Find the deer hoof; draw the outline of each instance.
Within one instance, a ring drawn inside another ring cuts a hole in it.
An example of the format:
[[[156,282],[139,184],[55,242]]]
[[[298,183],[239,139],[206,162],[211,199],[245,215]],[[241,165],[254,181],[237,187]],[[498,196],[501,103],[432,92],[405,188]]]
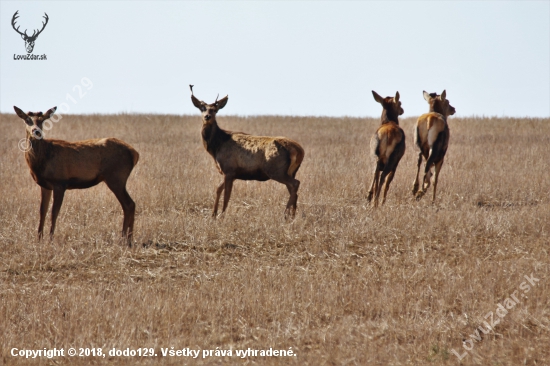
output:
[[[287,220],[285,221],[294,220],[295,216],[295,211],[292,210],[287,208],[284,213],[284,219]]]

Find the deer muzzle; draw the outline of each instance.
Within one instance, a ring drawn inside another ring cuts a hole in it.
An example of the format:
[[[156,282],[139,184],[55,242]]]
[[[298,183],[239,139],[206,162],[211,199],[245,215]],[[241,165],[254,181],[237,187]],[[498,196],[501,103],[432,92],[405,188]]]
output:
[[[34,138],[39,139],[39,140],[44,138],[44,132],[38,127],[33,127],[31,131],[31,136]]]

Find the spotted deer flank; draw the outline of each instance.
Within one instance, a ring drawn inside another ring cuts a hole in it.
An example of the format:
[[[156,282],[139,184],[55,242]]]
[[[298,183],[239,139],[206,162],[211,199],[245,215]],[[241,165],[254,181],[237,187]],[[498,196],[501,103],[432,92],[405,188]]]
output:
[[[417,163],[417,172],[412,191],[417,200],[421,199],[429,187],[432,175],[431,168],[434,166],[435,173],[433,181],[433,193],[432,202],[435,202],[438,179],[441,168],[443,164],[449,141],[450,133],[447,121],[448,116],[454,115],[456,111],[454,107],[450,105],[449,101],[446,97],[445,89],[441,94],[423,92],[424,99],[429,103],[429,113],[424,114],[419,117],[415,126],[414,133],[414,138],[415,144],[420,150]],[[419,190],[419,172],[424,157],[426,159],[425,172],[422,185]]]
[[[213,217],[217,217],[218,203],[222,192],[224,192],[224,198],[222,212],[225,212],[230,198],[234,180],[252,180],[261,181],[274,180],[285,185],[290,195],[285,212],[285,217],[295,217],[298,197],[297,193],[300,183],[295,177],[304,157],[304,149],[296,142],[285,137],[252,136],[244,133],[227,131],[218,126],[216,115],[219,110],[225,107],[228,101],[228,96],[209,104],[197,99],[193,94],[192,84],[190,85],[192,104],[202,112],[202,129],[201,134],[204,147],[213,158],[219,171],[223,176],[223,182],[218,186],[213,210]]]

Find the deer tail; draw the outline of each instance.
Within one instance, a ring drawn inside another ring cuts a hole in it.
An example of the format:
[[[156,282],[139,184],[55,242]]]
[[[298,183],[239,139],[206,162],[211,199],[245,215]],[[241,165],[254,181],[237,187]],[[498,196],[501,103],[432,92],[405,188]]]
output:
[[[419,126],[417,123],[414,130],[414,141],[417,146],[420,150],[422,149],[422,145],[420,133]]]
[[[137,163],[139,159],[139,154],[136,150],[132,149],[131,150],[131,151],[133,162],[134,167]]]
[[[289,151],[290,155],[290,163],[289,167],[287,171],[288,175],[294,177],[303,160],[305,153],[302,147],[296,143],[288,144],[287,147]]]
[[[377,131],[372,137],[370,143],[371,156],[376,157],[378,157],[380,154],[380,137]]]

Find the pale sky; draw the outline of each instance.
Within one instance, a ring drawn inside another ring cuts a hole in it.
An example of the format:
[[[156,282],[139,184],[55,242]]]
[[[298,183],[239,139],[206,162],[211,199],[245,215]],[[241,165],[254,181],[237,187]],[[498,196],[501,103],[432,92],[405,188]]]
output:
[[[42,111],[63,103],[70,113],[146,113],[199,114],[190,101],[189,84],[194,84],[195,96],[207,102],[213,102],[217,94],[230,96],[224,114],[253,115],[380,116],[381,106],[373,100],[371,89],[386,97],[399,90],[405,113],[402,117],[417,116],[428,111],[421,91],[441,93],[444,88],[458,115],[550,117],[550,1],[305,1],[301,2],[265,1],[138,1],[100,1],[80,2],[58,1],[0,1],[0,112],[13,113],[13,104],[27,111]],[[40,28],[46,11],[50,21],[36,40],[33,55],[47,54],[47,60],[14,60],[14,55],[27,55],[24,42],[11,26],[12,15],[19,9],[19,30]],[[91,90],[82,85],[82,77],[94,83]]]

